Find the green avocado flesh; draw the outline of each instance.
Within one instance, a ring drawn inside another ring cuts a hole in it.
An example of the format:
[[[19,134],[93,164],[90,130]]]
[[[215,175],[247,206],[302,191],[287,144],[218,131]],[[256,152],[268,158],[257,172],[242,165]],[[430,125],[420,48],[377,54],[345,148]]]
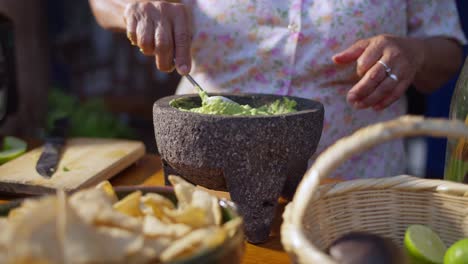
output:
[[[276,115],[297,112],[296,108],[297,102],[291,99],[285,97],[274,101],[274,102],[255,108],[248,105],[243,105],[233,102],[224,101],[222,98],[217,97],[208,99],[209,97],[205,91],[198,91],[202,102],[201,106],[197,105],[193,102],[184,99],[184,98],[172,100],[170,103],[171,106],[179,109],[179,110],[205,114],[220,115],[245,116],[264,115]]]

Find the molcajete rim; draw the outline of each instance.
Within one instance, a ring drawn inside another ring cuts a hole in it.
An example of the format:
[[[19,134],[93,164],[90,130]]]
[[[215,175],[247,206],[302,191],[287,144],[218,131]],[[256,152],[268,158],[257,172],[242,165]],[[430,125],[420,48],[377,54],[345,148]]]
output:
[[[264,119],[272,119],[284,116],[294,116],[317,112],[319,113],[324,111],[324,107],[322,103],[317,100],[293,96],[255,93],[243,93],[239,94],[229,93],[209,93],[209,96],[224,96],[240,104],[248,104],[254,107],[257,107],[274,101],[278,99],[285,98],[291,99],[297,101],[297,111],[292,113],[269,115],[236,116],[232,115],[217,115],[198,113],[188,111],[184,111],[170,105],[171,100],[184,99],[190,99],[201,103],[201,100],[198,94],[187,94],[167,96],[159,99],[153,104],[156,106],[167,111],[180,112],[196,116],[205,116],[217,119],[253,119],[257,118]]]

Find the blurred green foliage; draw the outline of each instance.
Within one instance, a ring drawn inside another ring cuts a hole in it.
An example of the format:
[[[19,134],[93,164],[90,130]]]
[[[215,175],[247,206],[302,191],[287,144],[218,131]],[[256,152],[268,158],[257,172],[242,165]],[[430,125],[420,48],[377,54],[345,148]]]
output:
[[[87,137],[110,138],[122,138],[135,139],[135,133],[132,128],[108,110],[103,100],[97,98],[88,100],[84,102],[80,102],[77,97],[68,94],[58,89],[52,89],[48,98],[48,111],[46,127],[47,131],[51,131],[54,122],[57,118],[68,117],[70,126],[67,131],[69,137]]]

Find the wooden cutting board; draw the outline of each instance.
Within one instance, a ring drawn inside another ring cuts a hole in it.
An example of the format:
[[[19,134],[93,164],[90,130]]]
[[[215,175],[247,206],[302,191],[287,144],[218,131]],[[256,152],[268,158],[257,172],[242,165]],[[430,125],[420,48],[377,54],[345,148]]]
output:
[[[143,143],[139,141],[134,141],[115,139],[81,138],[74,138],[67,141],[56,172],[51,178],[44,177],[37,173],[35,169],[36,164],[42,151],[42,147],[32,150],[19,157],[0,166],[0,192],[4,193],[36,195],[41,194],[55,192],[56,189],[62,189],[68,191],[72,191],[77,189],[94,185],[104,180],[111,178],[121,171],[141,158],[145,153],[145,147]]]

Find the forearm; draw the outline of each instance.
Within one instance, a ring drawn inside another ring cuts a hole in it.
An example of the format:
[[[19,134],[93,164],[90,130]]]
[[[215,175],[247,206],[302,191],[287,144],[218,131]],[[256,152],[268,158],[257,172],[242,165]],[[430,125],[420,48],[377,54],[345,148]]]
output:
[[[126,25],[123,16],[126,5],[130,3],[140,2],[144,2],[149,0],[89,0],[89,2],[95,17],[100,26],[107,29],[118,31],[125,31]]]
[[[441,86],[456,74],[462,62],[462,48],[456,41],[442,37],[435,37],[431,38],[421,39],[417,40],[422,48],[423,56],[423,62],[419,71],[417,72],[413,83],[420,92],[429,93],[434,91]]]

